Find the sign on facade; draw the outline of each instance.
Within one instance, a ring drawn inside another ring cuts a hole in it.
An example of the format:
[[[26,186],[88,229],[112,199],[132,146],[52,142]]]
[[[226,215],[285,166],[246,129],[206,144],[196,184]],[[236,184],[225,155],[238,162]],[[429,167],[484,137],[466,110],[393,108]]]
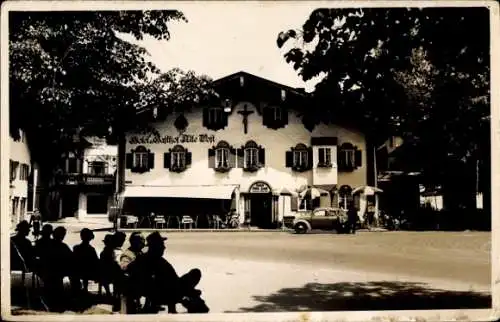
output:
[[[271,191],[271,189],[269,185],[263,182],[257,182],[253,184],[252,185],[249,190],[250,193],[270,193]]]
[[[167,135],[163,136],[155,134],[147,134],[149,135],[135,136],[131,136],[129,140],[129,144],[143,144],[147,145],[152,144],[170,144],[193,143],[215,143],[215,135],[203,134],[184,134],[176,136]]]

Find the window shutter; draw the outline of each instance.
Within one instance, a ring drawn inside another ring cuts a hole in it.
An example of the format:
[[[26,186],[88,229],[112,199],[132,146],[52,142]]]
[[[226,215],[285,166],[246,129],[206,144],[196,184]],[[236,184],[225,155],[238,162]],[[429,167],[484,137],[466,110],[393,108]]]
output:
[[[331,195],[332,201],[331,200],[332,204],[332,207],[339,207],[339,197],[338,193],[333,193],[332,191]]]
[[[169,169],[171,164],[171,154],[167,152],[165,153],[164,154],[164,168]]]
[[[318,162],[321,164],[327,163],[325,161],[325,150],[322,148],[320,148],[319,151],[319,158]]]
[[[148,153],[148,167],[149,169],[153,169],[154,167],[154,153]]]
[[[341,170],[345,168],[344,164],[345,164],[344,158],[341,156],[343,155],[342,148],[339,148],[337,151],[337,163],[338,169],[340,169]]]
[[[288,112],[289,114],[288,108],[282,108],[282,120],[283,126],[286,126],[288,123]]]
[[[215,150],[216,149],[212,148],[208,150],[208,160],[209,168],[215,168]]]
[[[186,162],[186,166],[190,166],[192,163],[192,152],[190,152],[186,150],[186,160],[185,158]]]
[[[269,107],[265,107],[264,106],[262,115],[263,117],[263,125],[265,126],[269,126],[271,123],[271,109]]]
[[[230,148],[229,155],[229,167],[231,168],[235,168],[236,166],[236,149],[232,148]]]
[[[236,150],[237,154],[237,167],[240,168],[244,168],[244,148],[241,148]]]
[[[291,199],[291,211],[292,211],[296,212],[298,209],[298,197],[296,196],[292,196]]]
[[[293,167],[293,152],[291,151],[286,151],[286,162],[285,167]]]
[[[310,147],[307,149],[308,153],[308,169],[312,169],[313,167],[314,162],[313,149],[314,148]]]
[[[127,153],[126,156],[126,169],[131,169],[133,165],[133,153]]]
[[[357,167],[361,167],[362,165],[362,151],[360,150],[355,150],[355,166]]]
[[[203,108],[203,125],[204,127],[208,127],[209,126],[208,121],[208,108]]]
[[[259,157],[258,155],[260,165],[263,166],[265,166],[265,148],[259,148]]]

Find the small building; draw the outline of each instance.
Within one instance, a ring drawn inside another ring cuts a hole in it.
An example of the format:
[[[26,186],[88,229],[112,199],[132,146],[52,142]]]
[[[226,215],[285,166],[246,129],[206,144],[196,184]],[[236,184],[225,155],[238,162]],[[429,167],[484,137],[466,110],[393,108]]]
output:
[[[97,219],[97,221],[107,221],[109,209],[113,205],[116,182],[115,178],[117,154],[117,146],[108,145],[105,140],[94,137],[78,137],[74,140],[72,148],[61,155],[61,162],[53,181],[51,189],[53,193],[51,199],[54,200],[52,210],[56,215],[57,219],[68,217],[73,217],[79,220]]]
[[[220,101],[167,115],[160,108],[141,112],[150,115],[152,131],[126,133],[124,141],[119,149],[119,181],[123,212],[142,218],[152,214],[169,217],[191,216],[200,222],[211,215],[224,215],[230,212],[237,214],[240,222],[263,228],[278,228],[284,217],[320,206],[346,207],[353,201],[360,210],[359,199],[353,198],[352,191],[356,188],[370,184],[368,168],[373,167],[373,152],[368,154],[365,136],[361,130],[337,124],[318,124],[310,131],[304,125],[300,114],[309,104],[309,96],[303,90],[289,87],[243,72],[239,72],[215,81],[214,85],[220,96]],[[315,199],[301,198],[299,193],[309,187],[317,187],[322,195]]]
[[[9,213],[11,220],[12,227],[23,220],[29,220],[30,213],[37,209],[39,204],[39,190],[37,189],[38,179],[38,167],[32,161],[29,147],[24,130],[19,130],[19,139],[14,139],[11,135],[9,138],[9,180],[10,184],[9,189]]]

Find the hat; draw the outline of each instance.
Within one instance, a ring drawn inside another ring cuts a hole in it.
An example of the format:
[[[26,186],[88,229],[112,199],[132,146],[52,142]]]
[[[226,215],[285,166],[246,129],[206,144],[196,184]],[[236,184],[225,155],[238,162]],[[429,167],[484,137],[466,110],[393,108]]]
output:
[[[32,226],[25,220],[23,220],[17,224],[16,227],[16,231],[20,231],[21,230],[26,229],[30,230],[28,229]]]
[[[147,238],[146,238],[148,246],[155,244],[162,244],[166,239],[167,241],[167,237],[162,237],[160,233],[157,231],[154,232],[147,236]]]
[[[104,237],[103,241],[105,245],[110,245],[113,239],[113,235],[112,234],[108,234]]]
[[[89,239],[94,237],[94,233],[89,229],[87,228],[83,228],[80,232],[80,236],[83,238],[89,238]]]

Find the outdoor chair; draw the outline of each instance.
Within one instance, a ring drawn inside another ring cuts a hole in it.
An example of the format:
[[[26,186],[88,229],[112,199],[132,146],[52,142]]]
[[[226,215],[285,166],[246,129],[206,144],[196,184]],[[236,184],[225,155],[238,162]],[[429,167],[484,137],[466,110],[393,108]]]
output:
[[[139,222],[139,218],[136,216],[131,215],[127,215],[126,218],[126,223],[127,227],[128,227],[132,226],[133,228],[137,228],[138,222]]]
[[[181,222],[183,226],[184,229],[186,229],[186,226],[189,226],[189,229],[192,229],[193,227],[194,220],[189,216],[182,216]]]
[[[158,215],[156,216],[155,216],[153,220],[155,229],[158,229],[161,224],[161,228],[164,228],[166,224],[166,220],[165,220],[164,216]]]

